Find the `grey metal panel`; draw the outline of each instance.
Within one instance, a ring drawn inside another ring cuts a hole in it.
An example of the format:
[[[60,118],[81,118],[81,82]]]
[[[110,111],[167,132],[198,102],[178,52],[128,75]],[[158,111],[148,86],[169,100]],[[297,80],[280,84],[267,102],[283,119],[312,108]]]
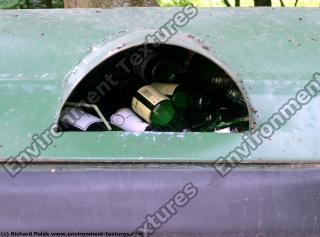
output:
[[[192,182],[198,189],[198,195],[189,201],[187,205],[178,209],[177,214],[173,217],[156,232],[153,236],[297,236],[319,236],[320,186],[320,168],[300,168],[275,166],[271,167],[258,166],[254,167],[238,167],[222,179],[212,167],[178,167],[172,168],[164,166],[154,167],[144,167],[140,166],[120,168],[107,166],[103,167],[83,166],[44,166],[30,167],[14,178],[10,177],[5,171],[0,171],[0,201],[1,205],[0,220],[0,230],[30,231],[106,231],[131,232],[144,222],[146,214],[152,214],[173,197],[175,193],[181,190],[185,184]]]

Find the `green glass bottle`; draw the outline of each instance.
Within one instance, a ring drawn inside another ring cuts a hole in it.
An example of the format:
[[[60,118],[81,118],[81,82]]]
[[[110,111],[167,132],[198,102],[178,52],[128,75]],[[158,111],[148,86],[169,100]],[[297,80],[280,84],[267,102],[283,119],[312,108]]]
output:
[[[237,87],[233,86],[229,88],[226,93],[227,98],[231,99],[232,100],[236,100],[240,101],[240,102],[245,104],[243,97],[240,90]]]
[[[189,66],[192,77],[190,78],[199,78],[199,81],[213,89],[222,90],[226,90],[231,86],[235,84],[231,78],[217,65],[213,62],[206,58],[198,54],[195,54],[192,58]]]
[[[210,113],[198,114],[191,115],[188,122],[191,124],[191,128],[197,131],[205,131],[207,127],[218,124],[221,122],[222,118],[219,112],[212,112]]]
[[[204,87],[185,85],[181,84],[167,83],[156,82],[151,84],[156,89],[163,94],[167,96],[171,99],[172,103],[180,112],[185,110],[192,111],[196,111],[209,112],[213,110],[214,108],[218,108],[223,103],[222,96],[217,92],[212,92],[203,88]]]
[[[232,130],[236,131],[240,131],[239,130],[235,128],[241,127],[242,128],[241,131],[245,131],[249,129],[249,118],[247,117],[238,117],[240,118],[235,118],[231,120],[227,121],[222,121],[218,124],[206,129],[212,130],[210,129],[218,130],[229,127],[233,129]]]
[[[165,56],[158,53],[154,53],[149,56],[140,64],[134,66],[133,69],[134,73],[138,76],[144,79],[145,82],[149,82],[162,81],[172,82],[176,80],[178,72],[178,69],[175,63]]]
[[[132,110],[136,113],[141,117],[153,127],[162,129],[166,131],[190,131],[186,123],[175,110],[169,98],[161,93],[150,85],[146,85],[138,88],[132,98],[131,104]]]
[[[211,132],[222,129],[228,127],[236,127],[241,125],[242,126],[247,124],[248,125],[248,118],[247,116],[241,117],[235,117],[228,108],[223,107],[218,110],[217,111],[206,114],[200,114],[191,116],[190,119],[189,123],[192,124],[191,128],[199,132]],[[244,126],[247,128],[249,126]]]
[[[244,116],[248,114],[247,107],[246,103],[242,95],[240,90],[237,87],[233,86],[234,87],[230,87],[226,92],[225,101],[224,103],[226,107],[228,107],[231,112],[235,116],[239,117],[240,116]]]

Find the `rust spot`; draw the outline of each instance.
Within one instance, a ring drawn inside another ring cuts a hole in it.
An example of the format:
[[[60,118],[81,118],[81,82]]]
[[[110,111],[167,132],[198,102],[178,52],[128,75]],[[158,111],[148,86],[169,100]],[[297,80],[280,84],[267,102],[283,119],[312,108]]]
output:
[[[210,47],[206,45],[202,45],[202,49],[203,48],[206,50],[210,50]]]
[[[256,114],[258,111],[251,106],[251,111]]]
[[[255,132],[257,129],[257,123],[254,121],[252,124],[252,128],[250,130],[251,132]]]
[[[194,36],[190,34],[186,34],[187,37],[191,39],[192,39],[196,38]]]
[[[208,51],[211,50],[212,47],[209,45],[208,45],[199,39],[197,39],[196,41],[199,45],[200,43],[200,46],[204,49]]]
[[[122,43],[121,45],[117,46],[116,50],[117,48],[117,50],[122,48],[126,46],[126,43]]]
[[[208,45],[199,39],[198,39],[194,36],[190,34],[186,34],[186,37],[193,40],[197,43],[204,49],[208,51],[212,49],[213,48],[209,45]]]
[[[302,21],[302,17],[301,18],[300,16],[299,21]]]

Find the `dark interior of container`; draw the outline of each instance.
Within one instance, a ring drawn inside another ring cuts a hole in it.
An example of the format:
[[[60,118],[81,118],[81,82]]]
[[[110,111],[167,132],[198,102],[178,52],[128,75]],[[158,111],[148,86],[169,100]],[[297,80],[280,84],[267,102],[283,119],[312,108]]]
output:
[[[226,96],[227,91],[231,88],[237,91],[237,100],[244,102],[245,101],[238,87],[225,71],[212,61],[199,54],[184,48],[170,45],[163,44],[159,46],[151,45],[142,45],[124,50],[110,57],[102,63],[98,65],[88,74],[84,77],[69,97],[67,102],[83,102],[96,104],[107,120],[108,122],[111,115],[115,113],[119,108],[124,107],[130,108],[130,103],[131,95],[126,93],[123,89],[123,85],[133,78],[141,80],[146,84],[152,83],[147,78],[143,78],[135,73],[134,63],[142,62],[148,58],[148,55],[156,53],[171,61],[176,65],[177,77],[174,82],[183,85],[193,86],[197,90],[210,90],[214,99],[218,104],[213,110],[221,111],[226,107],[223,101]],[[231,119],[246,118],[230,131],[232,132],[243,132],[249,129],[248,112],[247,105],[240,106],[236,103],[227,109],[231,115]],[[224,79],[222,83],[215,85],[208,85],[203,80],[207,72],[202,69],[202,65],[210,65],[211,69],[219,75],[224,75]],[[191,110],[186,113],[185,117],[192,117],[200,112]],[[77,129],[70,129],[60,125],[60,131],[77,131]],[[88,113],[98,116],[93,109],[83,108]],[[97,131],[110,131],[102,128]],[[160,76],[157,80],[162,80]],[[199,132],[195,129],[194,132]],[[209,132],[215,132],[214,130]]]

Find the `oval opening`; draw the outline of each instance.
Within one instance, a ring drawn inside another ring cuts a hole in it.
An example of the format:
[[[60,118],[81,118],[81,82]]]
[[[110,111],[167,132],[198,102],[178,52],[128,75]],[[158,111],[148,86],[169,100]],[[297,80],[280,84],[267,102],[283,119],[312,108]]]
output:
[[[249,130],[249,107],[241,89],[229,73],[210,59],[192,50],[176,45],[163,44],[159,45],[151,44],[143,44],[127,48],[109,57],[90,71],[78,84],[73,90],[62,107],[59,122],[59,131],[119,131],[144,132],[148,131],[163,132],[244,132]]]

